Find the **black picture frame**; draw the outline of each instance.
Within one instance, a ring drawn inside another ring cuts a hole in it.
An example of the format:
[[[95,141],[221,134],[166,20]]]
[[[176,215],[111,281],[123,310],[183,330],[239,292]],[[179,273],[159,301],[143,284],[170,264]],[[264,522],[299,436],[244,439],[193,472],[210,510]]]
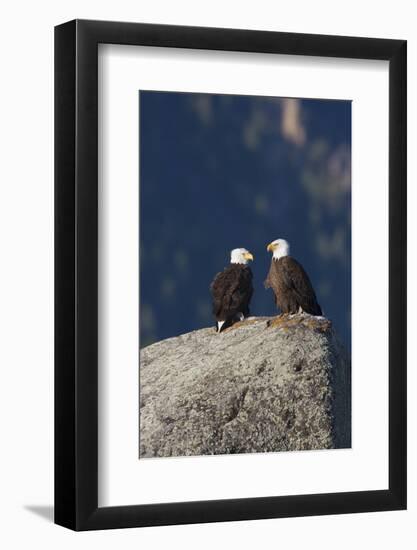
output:
[[[204,28],[96,21],[74,20],[55,27],[55,523],[76,530],[85,530],[332,514],[406,509],[406,111],[406,41],[227,29]],[[98,45],[102,43],[298,55],[381,60],[389,60],[389,488],[385,490],[237,499],[112,507],[98,507],[98,352],[97,348],[98,322],[98,150]]]

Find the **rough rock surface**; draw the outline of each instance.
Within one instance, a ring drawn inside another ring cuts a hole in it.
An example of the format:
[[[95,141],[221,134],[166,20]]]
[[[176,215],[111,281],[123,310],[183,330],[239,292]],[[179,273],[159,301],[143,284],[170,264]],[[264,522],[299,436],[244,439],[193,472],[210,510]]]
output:
[[[140,351],[140,457],[154,457],[343,448],[351,446],[350,361],[328,319],[301,314],[288,317],[255,318],[239,323],[219,334],[211,327],[164,340],[144,348]]]

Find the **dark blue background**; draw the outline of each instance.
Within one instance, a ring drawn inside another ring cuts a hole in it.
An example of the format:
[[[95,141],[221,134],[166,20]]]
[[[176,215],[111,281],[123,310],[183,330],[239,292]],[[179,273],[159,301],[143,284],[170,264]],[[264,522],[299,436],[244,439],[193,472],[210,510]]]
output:
[[[215,274],[227,265],[231,248],[245,247],[254,254],[253,268],[255,287],[251,308],[252,315],[276,315],[272,292],[262,287],[270,264],[270,257],[265,245],[277,238],[285,238],[290,242],[292,254],[308,272],[325,315],[333,321],[344,343],[350,348],[351,272],[351,105],[349,101],[289,99],[140,91],[140,338],[141,346],[212,324],[209,286]]]

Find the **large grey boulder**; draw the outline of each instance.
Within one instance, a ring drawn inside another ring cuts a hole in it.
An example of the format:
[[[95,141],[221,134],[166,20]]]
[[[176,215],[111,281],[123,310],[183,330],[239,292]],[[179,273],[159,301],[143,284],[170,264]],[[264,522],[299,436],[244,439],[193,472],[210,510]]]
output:
[[[219,334],[212,328],[203,329],[159,342],[142,349],[140,353],[140,457],[155,457],[344,448],[351,446],[350,361],[331,324],[327,319],[302,314],[289,317],[255,318],[239,323]]]

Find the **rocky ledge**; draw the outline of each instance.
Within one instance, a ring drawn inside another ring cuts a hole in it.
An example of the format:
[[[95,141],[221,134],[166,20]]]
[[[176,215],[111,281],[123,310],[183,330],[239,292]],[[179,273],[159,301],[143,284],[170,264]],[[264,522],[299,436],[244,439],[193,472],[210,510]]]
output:
[[[301,314],[292,316],[250,318],[218,334],[210,327],[154,343],[140,351],[140,458],[323,449],[348,448],[351,444],[351,379],[350,359],[338,338],[330,321],[325,318]]]

